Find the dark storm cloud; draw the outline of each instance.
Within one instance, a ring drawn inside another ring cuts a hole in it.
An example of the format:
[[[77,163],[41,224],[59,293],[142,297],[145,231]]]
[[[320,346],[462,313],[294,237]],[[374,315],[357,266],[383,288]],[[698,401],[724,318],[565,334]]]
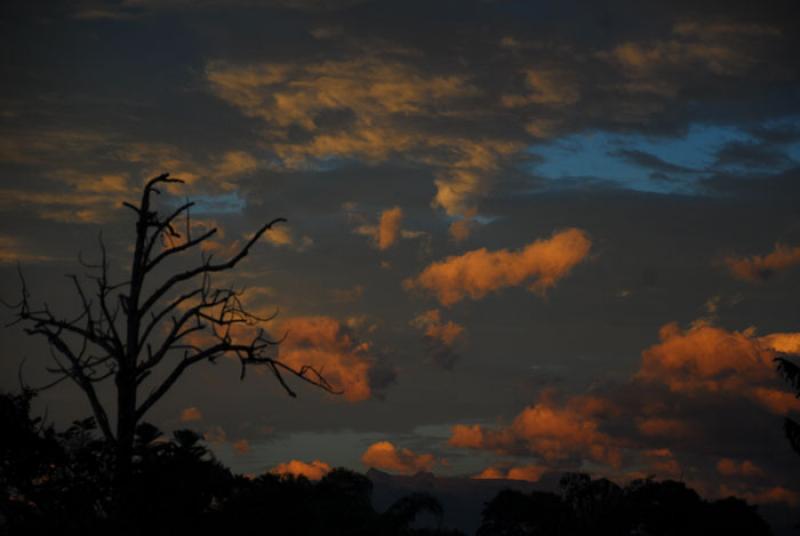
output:
[[[731,142],[721,148],[716,157],[715,165],[721,167],[740,167],[762,169],[781,169],[786,168],[794,164],[791,158],[780,149],[771,144],[765,143]]]
[[[698,171],[686,167],[670,163],[654,155],[644,151],[629,149],[621,149],[610,154],[622,158],[634,164],[644,168],[652,170],[656,173],[662,174],[681,174],[692,173]]]

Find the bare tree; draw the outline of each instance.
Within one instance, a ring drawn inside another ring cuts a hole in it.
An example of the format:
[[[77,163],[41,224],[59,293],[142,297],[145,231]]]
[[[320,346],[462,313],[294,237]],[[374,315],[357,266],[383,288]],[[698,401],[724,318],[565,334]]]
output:
[[[50,386],[66,379],[73,381],[87,397],[100,430],[114,449],[116,487],[123,490],[130,478],[135,430],[145,415],[173,386],[190,366],[203,362],[213,362],[222,356],[230,356],[240,360],[242,380],[248,365],[266,366],[289,395],[296,396],[284,378],[290,375],[330,392],[337,392],[318,371],[309,366],[295,368],[279,361],[273,349],[281,341],[272,339],[258,324],[269,319],[259,318],[247,311],[242,302],[242,293],[230,288],[215,288],[211,282],[211,275],[233,269],[269,229],[285,220],[279,217],[263,225],[228,260],[213,262],[211,255],[202,255],[199,264],[186,270],[166,269],[164,262],[196,250],[217,233],[216,227],[193,237],[190,212],[193,203],[187,202],[164,217],[151,207],[152,197],[162,185],[183,182],[164,173],[146,183],[138,206],[124,202],[136,215],[135,236],[129,279],[121,282],[110,282],[106,248],[100,239],[100,262],[95,264],[80,263],[90,271],[86,280],[70,274],[81,309],[74,318],[60,318],[45,304],[38,309],[31,306],[29,291],[22,277],[22,299],[15,305],[16,323],[22,324],[28,334],[47,339],[55,367],[47,369],[57,376]],[[106,405],[98,396],[96,384],[113,378],[116,394],[116,406]],[[185,220],[184,236],[177,231],[179,223]],[[153,383],[151,390],[144,395],[145,384]],[[116,413],[113,423],[110,414],[114,408]]]

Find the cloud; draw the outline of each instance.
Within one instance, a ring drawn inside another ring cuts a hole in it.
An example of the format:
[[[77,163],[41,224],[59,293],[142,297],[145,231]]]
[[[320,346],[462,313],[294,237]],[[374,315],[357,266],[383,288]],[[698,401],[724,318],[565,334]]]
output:
[[[718,472],[724,476],[751,477],[759,477],[765,475],[762,469],[749,460],[743,460],[739,462],[730,458],[723,458],[718,461],[716,467]]]
[[[525,69],[524,74],[526,84],[529,90],[525,95],[503,95],[501,102],[503,106],[513,108],[521,107],[530,105],[563,106],[574,104],[580,99],[580,91],[578,87],[565,73],[550,69]]]
[[[669,478],[676,479],[682,476],[681,464],[676,460],[672,451],[666,448],[659,448],[646,450],[642,453],[644,459],[648,464],[648,477],[654,474],[661,478]]]
[[[240,455],[249,453],[251,449],[248,439],[240,439],[233,443],[232,446],[233,449],[236,454]]]
[[[800,264],[800,246],[792,247],[777,243],[773,251],[765,255],[756,255],[749,257],[728,257],[724,259],[727,266],[733,276],[741,280],[758,283],[768,280],[777,273],[785,271]]]
[[[447,157],[440,156],[427,159],[428,163],[434,164],[439,168],[434,181],[437,191],[431,205],[442,208],[448,216],[471,216],[477,213],[476,203],[490,191],[490,178],[501,168],[504,161],[522,149],[522,143],[503,140],[488,140],[474,141],[464,138],[460,139],[434,138],[428,141],[433,148],[445,148]]]
[[[400,233],[403,216],[403,210],[399,207],[395,207],[385,210],[381,213],[377,243],[380,250],[385,250],[392,246],[396,241]]]
[[[227,435],[224,429],[219,426],[215,426],[205,431],[203,435],[205,441],[214,444],[221,444],[227,442]]]
[[[119,200],[119,196],[111,197],[105,192],[101,193],[86,191],[59,192],[49,191],[34,191],[11,189],[0,189],[0,206],[6,209],[12,208],[32,208],[41,219],[53,221],[71,223],[98,223],[107,222],[115,211],[115,202]]]
[[[258,163],[252,155],[242,150],[223,150],[201,159],[175,145],[148,141],[144,142],[135,137],[126,137],[117,132],[84,130],[50,129],[33,126],[12,131],[0,141],[0,163],[16,162],[24,167],[34,169],[38,187],[29,189],[24,183],[0,192],[0,207],[32,207],[42,219],[72,223],[108,223],[127,211],[120,210],[120,201],[139,197],[143,181],[168,170],[173,178],[180,178],[186,185],[169,185],[164,190],[182,195],[206,195],[234,189],[236,179],[255,170]]]
[[[689,173],[696,173],[698,170],[678,165],[668,162],[657,156],[644,151],[632,149],[619,149],[609,153],[613,156],[619,157],[628,162],[637,166],[649,169],[664,174],[677,174],[681,175]]]
[[[432,309],[424,312],[420,314],[411,321],[411,325],[424,332],[424,336],[437,341],[448,346],[453,346],[458,339],[464,334],[464,327],[451,321],[443,323],[441,317],[441,312],[437,309]]]
[[[505,456],[531,456],[536,464],[555,470],[580,470],[588,463],[604,465],[612,475],[624,471],[639,478],[654,474],[666,478],[678,478],[685,473],[699,485],[714,487],[721,478],[772,479],[772,483],[793,487],[776,468],[781,464],[772,460],[753,461],[747,456],[756,446],[748,446],[747,432],[757,428],[772,429],[770,413],[784,414],[789,411],[800,411],[800,402],[782,384],[774,369],[773,358],[779,352],[800,352],[800,333],[775,333],[759,337],[753,329],[737,332],[716,327],[703,319],[684,331],[673,323],[660,328],[661,341],[643,350],[638,371],[626,382],[595,385],[596,392],[556,398],[557,392],[544,390],[536,402],[522,411],[508,424],[489,426],[474,424],[456,424],[447,443],[452,447],[482,450]],[[759,502],[792,502],[797,494],[789,488],[762,489],[748,485],[735,489],[737,495],[749,494]],[[508,478],[500,465],[493,465],[478,476],[485,478]],[[774,440],[781,443],[780,425],[774,425]]]
[[[211,173],[212,177],[229,180],[250,174],[257,170],[259,166],[258,160],[246,151],[226,151],[220,160],[213,169]],[[226,188],[234,188],[235,184],[226,183]]]
[[[356,234],[369,237],[376,248],[382,251],[389,249],[400,239],[412,239],[429,238],[429,233],[422,231],[416,231],[402,228],[402,222],[404,218],[404,212],[401,208],[396,206],[382,211],[378,219],[377,224],[371,223],[365,215],[355,211],[356,205],[348,202],[344,208],[349,220],[358,224],[352,231]]]
[[[755,490],[739,485],[738,486],[720,485],[719,494],[724,497],[735,496],[754,504],[768,504],[783,503],[791,507],[797,507],[800,503],[800,493],[786,488],[782,486],[766,487],[758,488]]]
[[[285,340],[279,347],[279,360],[297,369],[307,365],[321,372],[324,376],[335,388],[343,391],[344,398],[352,402],[368,399],[373,394],[370,382],[370,372],[374,365],[374,359],[370,357],[371,343],[357,340],[354,331],[333,318],[322,316],[310,316],[285,319],[279,323],[279,331],[287,333]]]
[[[312,238],[308,236],[297,237],[290,227],[284,224],[280,224],[273,227],[264,233],[262,240],[276,247],[287,247],[295,250],[299,252],[304,252],[313,246],[314,242]]]
[[[344,303],[352,303],[358,301],[363,295],[365,291],[365,287],[362,285],[356,285],[350,288],[338,289],[332,289],[330,292],[331,297],[335,302]]]
[[[393,158],[401,158],[430,166],[434,170],[436,191],[432,204],[450,215],[465,215],[489,191],[491,178],[504,164],[507,159],[525,148],[521,141],[498,136],[475,139],[454,133],[448,128],[430,129],[427,124],[452,122],[450,109],[455,108],[467,115],[475,113],[468,103],[478,92],[462,74],[430,74],[418,69],[413,61],[385,58],[375,54],[344,60],[330,60],[301,64],[266,63],[238,64],[214,60],[207,65],[207,78],[215,95],[240,109],[244,115],[261,119],[267,125],[264,140],[287,168],[302,168],[330,158],[357,158],[370,163],[384,162]],[[303,131],[304,136],[291,136],[292,129]]]
[[[753,65],[755,61],[753,50],[717,36],[706,35],[707,39],[696,39],[697,35],[691,35],[684,32],[673,39],[652,41],[647,43],[626,42],[615,47],[610,53],[610,57],[621,65],[629,76],[641,78],[653,77],[666,71],[675,69],[686,70],[698,68],[720,76],[736,76],[745,74]]]
[[[354,233],[370,237],[374,241],[375,247],[382,251],[389,249],[400,238],[412,238],[418,236],[419,233],[407,232],[402,229],[402,222],[404,215],[402,208],[396,206],[382,211],[377,225],[367,224],[360,225],[354,229]]]
[[[691,424],[681,419],[666,417],[646,417],[637,419],[637,428],[642,435],[657,438],[668,438],[673,439],[687,437],[693,435],[693,430]]]
[[[761,343],[773,350],[777,352],[795,354],[800,353],[800,333],[774,333],[760,337]]]
[[[241,109],[245,114],[282,127],[295,124],[314,134],[311,141],[301,145],[283,142],[276,143],[277,154],[289,165],[298,165],[305,157],[358,156],[369,159],[382,159],[415,143],[411,135],[396,128],[389,119],[393,114],[436,113],[437,106],[449,99],[473,93],[466,79],[458,76],[426,75],[409,64],[384,60],[374,56],[361,56],[340,61],[330,60],[306,64],[261,63],[237,65],[222,61],[212,61],[207,67],[207,77],[216,95]],[[346,111],[340,123],[326,121],[325,112]],[[337,127],[336,134],[327,127]]]
[[[407,289],[422,289],[434,294],[442,305],[451,306],[467,297],[476,300],[502,288],[527,284],[529,291],[543,292],[552,287],[570,272],[573,267],[587,257],[592,243],[584,231],[572,228],[554,233],[550,238],[537,240],[517,251],[502,250],[490,251],[484,248],[467,252],[463,255],[450,257],[426,267],[420,275],[403,283]]]
[[[202,412],[196,407],[193,406],[183,409],[180,415],[180,421],[185,423],[188,422],[194,422],[202,420],[203,418]]]
[[[496,429],[487,429],[477,425],[454,425],[448,444],[455,447],[489,450],[501,454],[527,453],[551,463],[561,462],[576,456],[616,468],[622,464],[622,450],[615,439],[600,431],[599,416],[610,409],[603,400],[591,397],[574,397],[563,406],[559,406],[544,396],[539,402],[527,408],[517,415],[509,426]]]
[[[395,445],[388,441],[382,441],[370,445],[362,455],[361,460],[364,465],[368,467],[391,471],[403,474],[413,474],[422,471],[430,471],[437,462],[432,454],[418,454],[406,448],[398,449]]]
[[[410,325],[423,333],[423,337],[429,354],[434,362],[446,369],[451,370],[456,362],[460,357],[454,349],[459,340],[463,338],[465,331],[463,326],[452,321],[443,322],[439,309],[433,309],[421,313],[410,321]]]
[[[674,322],[662,327],[659,334],[661,341],[643,351],[641,364],[635,378],[642,382],[663,384],[673,392],[691,395],[707,393],[748,398],[773,412],[782,414],[792,409],[800,409],[800,402],[782,388],[776,376],[773,361],[777,354],[772,345],[784,347],[795,340],[795,334],[779,334],[758,338],[751,329],[741,332],[729,331],[704,323],[696,324],[684,331]]]
[[[48,256],[35,254],[30,252],[27,247],[23,246],[18,238],[6,235],[0,235],[0,264],[24,262],[28,263],[39,262],[46,262],[54,259]]]
[[[272,468],[269,472],[273,474],[282,475],[304,476],[310,480],[320,480],[328,473],[332,470],[332,467],[328,464],[319,460],[314,460],[309,463],[294,459],[287,462],[279,464]]]
[[[448,231],[452,239],[456,242],[461,242],[465,240],[470,236],[474,223],[469,219],[464,218],[453,221],[449,227]]]
[[[367,316],[352,316],[342,320],[327,316],[294,316],[250,323],[234,323],[224,335],[243,344],[249,344],[261,333],[280,342],[272,347],[276,355],[269,356],[296,370],[300,371],[309,366],[322,375],[332,388],[350,402],[357,402],[379,395],[379,391],[393,383],[393,373],[372,356],[372,342],[360,339],[374,329],[367,321]],[[260,303],[264,295],[269,296],[273,293],[269,287],[257,287],[250,290],[244,298],[244,305],[250,312],[263,318],[272,317],[276,311],[268,307],[251,306],[251,302]],[[216,341],[208,329],[191,333],[185,340],[189,343],[202,347]],[[211,315],[220,315],[219,310],[206,312]],[[189,302],[181,307],[192,307]],[[293,377],[287,376],[288,381],[292,383]],[[266,370],[256,366],[257,371]]]
[[[515,466],[506,468],[493,466],[487,468],[471,478],[476,479],[493,479],[518,480],[532,482],[537,482],[541,479],[542,475],[548,471],[548,467],[537,465],[527,465],[523,466]]]

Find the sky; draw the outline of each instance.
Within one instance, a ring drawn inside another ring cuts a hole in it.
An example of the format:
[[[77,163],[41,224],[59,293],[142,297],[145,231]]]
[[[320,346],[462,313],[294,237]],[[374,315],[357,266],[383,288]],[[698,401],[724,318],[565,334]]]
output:
[[[219,229],[204,251],[222,259],[263,223],[279,216],[289,221],[266,234],[237,268],[214,281],[245,290],[244,305],[259,315],[279,315],[261,328],[284,339],[275,356],[292,366],[313,365],[343,394],[333,395],[295,381],[296,400],[287,396],[271,374],[252,369],[243,381],[233,358],[195,366],[145,418],[166,431],[188,427],[203,432],[218,457],[239,472],[290,471],[319,476],[331,467],[537,481],[544,473],[580,470],[622,481],[645,476],[681,479],[711,498],[734,494],[760,504],[800,505],[800,460],[782,435],[782,416],[800,413],[800,403],[775,373],[773,358],[800,350],[800,135],[799,20],[788,1],[554,2],[497,0],[407,1],[360,0],[11,2],[0,7],[0,298],[12,303],[21,295],[20,266],[32,298],[67,318],[79,304],[65,275],[85,272],[77,257],[96,260],[100,235],[108,249],[112,272],[124,279],[134,234],[133,215],[121,202],[137,200],[145,180],[166,171],[185,182],[158,197],[162,212],[193,199],[192,230]],[[0,330],[0,388],[48,383],[49,347],[16,325]],[[89,406],[76,386],[64,383],[42,393],[35,408],[60,424],[90,414]],[[112,407],[110,384],[100,394]]]

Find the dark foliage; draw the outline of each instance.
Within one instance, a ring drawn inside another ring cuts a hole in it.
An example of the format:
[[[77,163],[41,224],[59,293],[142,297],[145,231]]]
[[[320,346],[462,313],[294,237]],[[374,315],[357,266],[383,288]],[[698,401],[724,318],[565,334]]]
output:
[[[335,469],[316,484],[305,478],[267,474],[252,479],[233,474],[212,456],[195,432],[179,429],[168,439],[152,424],[142,423],[136,429],[128,510],[136,514],[121,522],[113,516],[112,453],[103,439],[98,439],[93,419],[77,422],[62,434],[29,417],[31,394],[0,395],[0,486],[0,534],[109,534],[138,535],[213,534],[254,529],[256,534],[297,535],[353,535],[415,536],[461,534],[433,527],[416,529],[417,514],[428,513],[440,521],[443,509],[436,499],[426,494],[413,494],[399,500],[382,513],[372,507],[372,482],[363,475],[344,469]]]
[[[790,360],[786,357],[778,357],[776,360],[778,371],[787,382],[795,390],[797,398],[800,398],[800,366]],[[800,423],[789,417],[784,418],[784,430],[787,438],[795,451],[800,455]]]
[[[561,479],[561,494],[539,492],[525,493],[509,490],[501,492],[486,506],[478,536],[522,536],[545,535],[549,536],[608,535],[689,536],[715,534],[756,536],[772,534],[770,529],[754,508],[743,501],[732,497],[712,502],[706,501],[683,483],[672,481],[637,480],[623,488],[605,479],[594,480],[584,474],[567,474]]]
[[[116,534],[127,535],[222,534],[233,531],[292,536],[319,535],[437,536],[461,534],[441,528],[442,507],[434,497],[418,492],[399,499],[383,512],[377,512],[372,505],[372,482],[361,474],[337,468],[315,483],[303,477],[264,474],[253,479],[233,474],[212,456],[195,432],[180,429],[167,438],[154,426],[143,422],[136,429],[129,510],[136,514],[123,522],[113,516],[113,453],[90,419],[76,422],[62,433],[29,416],[32,393],[26,393],[0,396],[0,534]],[[571,535],[649,535],[653,536],[721,534],[754,536],[771,534],[755,508],[736,498],[707,502],[682,482],[638,480],[623,488],[610,481],[572,473],[561,478],[560,493],[503,491],[485,506],[478,536]]]

